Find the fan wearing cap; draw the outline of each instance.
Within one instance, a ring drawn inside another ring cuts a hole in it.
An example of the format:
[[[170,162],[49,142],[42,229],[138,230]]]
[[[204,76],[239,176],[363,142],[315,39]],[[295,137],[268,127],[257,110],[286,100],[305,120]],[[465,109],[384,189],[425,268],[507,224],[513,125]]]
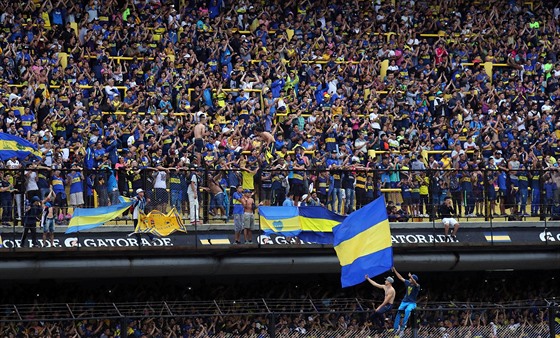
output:
[[[380,329],[383,329],[384,314],[392,309],[396,293],[392,285],[394,283],[394,279],[391,277],[387,277],[384,284],[379,284],[374,281],[370,279],[368,275],[365,275],[365,279],[376,288],[383,289],[385,293],[384,300],[375,310],[371,317],[371,321]]]
[[[137,228],[139,222],[140,214],[145,212],[146,205],[150,201],[145,197],[145,193],[143,189],[140,188],[136,190],[136,195],[137,196],[133,197],[132,212],[133,224],[135,232],[136,232]],[[136,233],[135,234],[139,245],[141,245],[141,233]],[[147,233],[151,241],[154,236],[150,233]]]
[[[417,275],[409,273],[408,275],[409,279],[406,279],[397,271],[395,267],[392,267],[392,271],[398,279],[405,283],[406,293],[398,309],[394,322],[395,337],[399,337],[405,331],[407,322],[411,312],[416,308],[416,304],[418,295],[420,290],[420,286],[418,283],[419,279]],[[404,318],[401,324],[401,317],[404,312]]]

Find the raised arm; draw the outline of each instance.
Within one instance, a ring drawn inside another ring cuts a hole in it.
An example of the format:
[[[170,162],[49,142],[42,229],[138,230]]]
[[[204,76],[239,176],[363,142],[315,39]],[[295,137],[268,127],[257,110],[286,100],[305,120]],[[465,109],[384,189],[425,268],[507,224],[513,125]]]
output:
[[[401,274],[397,271],[395,267],[392,267],[392,271],[394,272],[396,277],[403,282],[405,281],[405,278],[400,275]]]
[[[371,279],[370,279],[368,275],[365,275],[365,279],[372,285],[375,287],[382,289],[383,289],[383,285],[377,283]]]

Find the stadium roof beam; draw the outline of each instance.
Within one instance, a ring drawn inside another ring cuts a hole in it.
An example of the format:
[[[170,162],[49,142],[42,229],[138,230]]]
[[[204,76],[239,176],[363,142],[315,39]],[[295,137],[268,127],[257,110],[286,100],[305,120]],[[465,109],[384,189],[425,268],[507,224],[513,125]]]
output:
[[[166,276],[204,276],[298,274],[325,274],[340,273],[340,265],[332,250],[325,250],[321,252],[312,251],[291,255],[264,255],[257,251],[240,256],[168,257],[161,256],[151,257],[86,257],[74,259],[64,259],[52,257],[45,259],[30,258],[13,260],[8,258],[0,260],[0,279],[77,278],[97,278]],[[527,270],[550,269],[550,267],[560,268],[560,250],[553,250],[533,252],[506,251],[502,249],[498,252],[467,252],[395,253],[394,258],[395,264],[405,270],[422,271],[474,271],[504,269]]]

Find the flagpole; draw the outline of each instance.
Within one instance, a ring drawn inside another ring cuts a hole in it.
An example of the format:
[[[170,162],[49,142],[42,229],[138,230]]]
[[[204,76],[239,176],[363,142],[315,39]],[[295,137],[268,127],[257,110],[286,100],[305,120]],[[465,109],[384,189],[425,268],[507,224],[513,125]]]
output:
[[[14,242],[13,248],[14,253],[16,250],[17,245],[16,242],[17,238],[16,240],[16,229],[15,220],[14,218],[12,227],[13,231],[13,244]],[[23,243],[20,244],[23,246]]]
[[[198,223],[198,217],[199,207],[200,207],[199,205],[196,209],[195,207],[194,215],[195,220],[194,224],[195,230],[195,249],[198,249],[198,240],[199,242],[198,235],[197,227]],[[199,193],[197,192],[196,192],[197,194]],[[198,195],[197,198],[198,200]]]

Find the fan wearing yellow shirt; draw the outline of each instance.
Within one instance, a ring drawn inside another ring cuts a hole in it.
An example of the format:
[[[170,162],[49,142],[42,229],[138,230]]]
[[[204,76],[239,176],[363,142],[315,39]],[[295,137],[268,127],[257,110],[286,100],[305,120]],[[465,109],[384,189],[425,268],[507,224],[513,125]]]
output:
[[[451,168],[451,164],[452,162],[450,158],[448,153],[444,153],[442,159],[441,158],[442,168],[445,169],[449,169]]]

